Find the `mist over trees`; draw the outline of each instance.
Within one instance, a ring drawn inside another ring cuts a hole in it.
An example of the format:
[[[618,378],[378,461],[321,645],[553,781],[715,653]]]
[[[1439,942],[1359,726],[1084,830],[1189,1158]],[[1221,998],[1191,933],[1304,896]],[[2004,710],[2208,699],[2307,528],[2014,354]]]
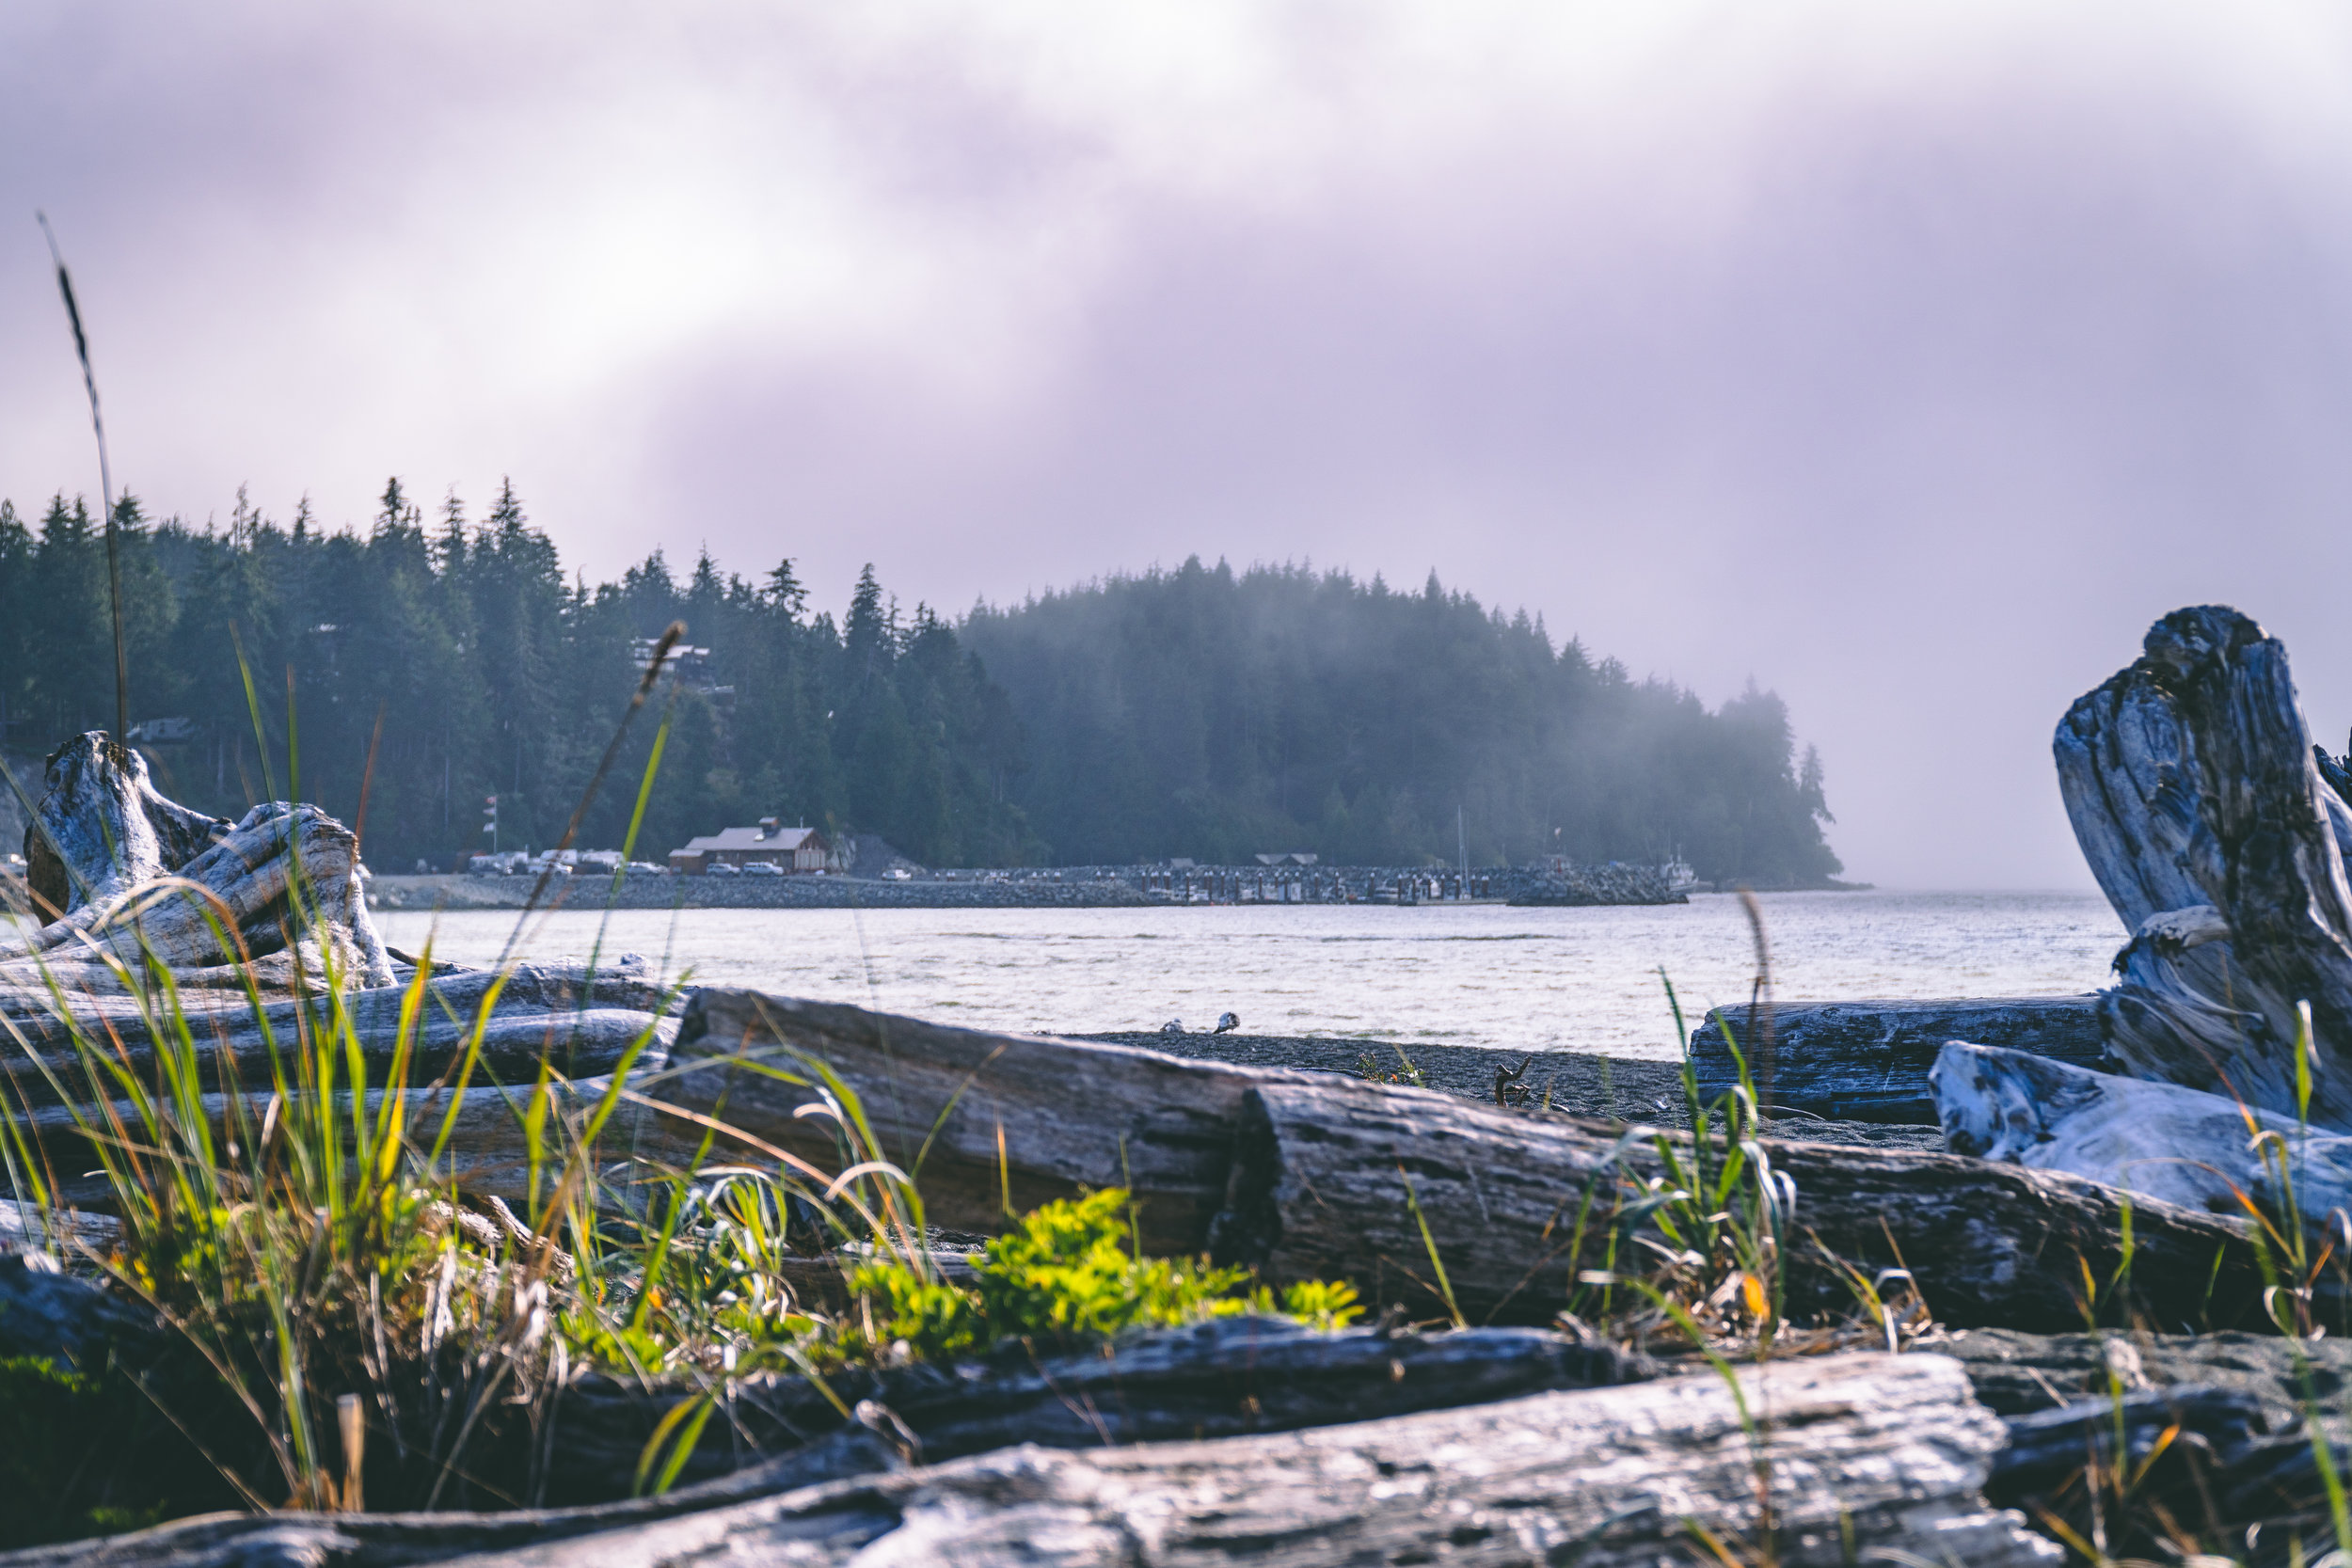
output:
[[[1003,610],[977,608],[961,626],[1028,730],[1030,765],[1013,794],[1066,861],[1113,863],[1174,853],[1230,863],[1262,850],[1310,850],[1337,863],[1406,864],[1467,853],[1473,863],[1522,862],[1551,852],[1584,861],[1686,859],[1704,876],[1777,884],[1817,882],[1841,869],[1820,833],[1829,819],[1818,755],[1808,747],[1799,762],[1785,704],[1754,687],[1710,713],[1692,693],[1591,657],[1577,641],[1555,649],[1541,621],[1489,609],[1430,578],[1419,594],[1299,566],[1207,569],[1195,558],[1177,570],[1115,578]]]
[[[665,750],[635,852],[655,859],[694,834],[770,816],[880,835],[930,864],[1084,863],[1302,849],[1358,864],[1455,858],[1458,828],[1473,860],[1688,858],[1704,876],[1804,884],[1834,873],[1819,762],[1799,758],[1780,699],[1752,689],[1711,712],[1687,690],[1645,680],[1436,582],[1414,594],[1299,567],[1153,570],[946,621],[923,605],[904,612],[867,568],[836,622],[785,561],[747,579],[703,558],[679,574],[659,550],[611,583],[566,578],[555,546],[507,485],[478,518],[452,496],[428,512],[394,480],[366,530],[324,531],[306,508],[277,523],[239,499],[225,527],[150,522],[133,497],[118,503],[134,722],[176,720],[147,751],[166,792],[223,816],[295,793],[363,826],[369,859],[389,870],[485,848],[484,800],[497,795],[501,847],[545,847],[558,838],[637,682],[646,641],[682,619],[688,648],[582,822],[582,845],[619,846],[658,731]],[[18,761],[114,720],[104,530],[81,501],[58,498],[34,522],[0,501],[0,742]]]

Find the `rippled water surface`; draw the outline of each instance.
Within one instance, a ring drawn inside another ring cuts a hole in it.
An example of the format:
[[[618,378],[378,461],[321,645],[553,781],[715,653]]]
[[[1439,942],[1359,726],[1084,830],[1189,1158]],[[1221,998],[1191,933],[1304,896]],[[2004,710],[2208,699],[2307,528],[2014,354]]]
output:
[[[1232,1009],[1251,1033],[1380,1037],[1503,1048],[1555,1047],[1632,1055],[1669,1054],[1674,1036],[1656,972],[1663,966],[1693,1014],[1710,1003],[1745,1001],[1754,961],[1747,925],[1734,896],[1697,895],[1689,905],[1649,909],[1241,907],[1071,911],[623,911],[608,917],[606,950],[638,952],[702,982],[744,985],[998,1029],[1089,1032],[1155,1028],[1173,1016],[1198,1030]],[[1865,893],[1763,895],[1781,999],[2026,995],[2078,992],[2097,987],[2124,932],[2098,895]],[[459,962],[491,962],[516,925],[513,912],[468,911],[439,915],[436,952]],[[598,915],[562,910],[534,927],[522,950],[538,958],[585,958],[597,936]],[[388,942],[411,951],[425,942],[436,916],[387,911],[376,916]]]

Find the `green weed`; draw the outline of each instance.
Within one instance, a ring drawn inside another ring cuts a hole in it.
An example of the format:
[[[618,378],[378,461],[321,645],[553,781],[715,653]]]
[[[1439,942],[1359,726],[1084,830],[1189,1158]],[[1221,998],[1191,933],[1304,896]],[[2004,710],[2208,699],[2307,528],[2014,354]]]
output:
[[[1279,1296],[1245,1270],[1213,1267],[1196,1260],[1140,1258],[1127,1249],[1126,1191],[1108,1189],[1042,1206],[974,1257],[971,1284],[947,1284],[892,1262],[861,1266],[850,1275],[848,1287],[860,1307],[846,1317],[835,1344],[842,1354],[880,1360],[907,1355],[937,1360],[983,1350],[1010,1338],[1064,1349],[1107,1339],[1133,1329],[1168,1326],[1249,1312],[1282,1312],[1327,1328],[1346,1327],[1361,1311],[1351,1286],[1319,1281],[1291,1286]]]

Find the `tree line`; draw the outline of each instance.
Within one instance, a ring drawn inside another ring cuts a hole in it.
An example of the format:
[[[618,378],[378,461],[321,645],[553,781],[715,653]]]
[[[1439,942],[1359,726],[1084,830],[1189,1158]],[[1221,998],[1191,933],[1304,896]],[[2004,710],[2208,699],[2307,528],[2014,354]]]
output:
[[[1302,567],[1155,569],[949,620],[923,604],[905,613],[866,567],[839,619],[817,610],[789,559],[748,579],[702,557],[681,575],[659,549],[611,583],[566,578],[555,546],[507,484],[477,518],[453,495],[427,512],[395,479],[365,529],[325,530],[305,505],[280,524],[239,498],[225,528],[151,520],[129,495],[116,505],[134,721],[162,789],[227,817],[259,799],[299,796],[361,824],[373,864],[445,866],[488,844],[485,803],[495,795],[501,847],[552,845],[582,796],[662,628],[685,622],[683,647],[583,817],[580,843],[620,846],[653,748],[663,750],[636,845],[655,859],[692,835],[765,817],[880,835],[918,861],[944,865],[1120,863],[1177,856],[1230,862],[1277,848],[1363,864],[1471,860],[1689,858],[1703,875],[1802,884],[1835,873],[1818,758],[1798,753],[1784,705],[1754,689],[1710,711],[1687,690],[1647,680],[1431,580],[1418,594]],[[0,746],[19,758],[114,721],[105,531],[83,501],[58,497],[33,521],[0,500]]]
[[[620,847],[656,739],[664,750],[636,849],[656,859],[691,836],[766,816],[880,833],[917,858],[946,863],[1016,863],[1043,852],[1005,789],[1020,745],[1004,696],[928,608],[902,616],[867,570],[841,620],[807,610],[807,593],[786,560],[755,581],[720,572],[706,557],[680,582],[658,552],[612,584],[567,580],[554,545],[506,485],[478,520],[453,496],[430,518],[395,481],[367,530],[323,531],[305,508],[281,526],[239,498],[226,529],[148,522],[133,497],[117,505],[133,712],[160,787],[197,808],[235,817],[254,800],[299,795],[361,825],[371,863],[403,870],[490,847],[485,803],[495,796],[500,847],[547,847],[563,833],[637,685],[647,645],[675,619],[688,623],[690,655],[679,659],[586,812],[579,843]],[[0,725],[9,749],[23,754],[115,721],[104,531],[81,502],[56,498],[35,526],[0,502]]]
[[[1798,752],[1785,703],[1753,687],[1711,711],[1691,691],[1591,657],[1576,639],[1555,647],[1541,619],[1487,609],[1431,576],[1418,594],[1306,566],[1206,567],[1196,557],[1175,570],[1120,577],[967,616],[961,633],[1009,691],[1028,736],[1030,766],[1014,796],[1069,860],[1114,863],[1170,851],[1229,863],[1263,850],[1306,850],[1340,863],[1521,863],[1554,853],[1581,862],[1687,860],[1701,876],[1774,885],[1815,885],[1842,869],[1821,833],[1830,819],[1817,752]]]

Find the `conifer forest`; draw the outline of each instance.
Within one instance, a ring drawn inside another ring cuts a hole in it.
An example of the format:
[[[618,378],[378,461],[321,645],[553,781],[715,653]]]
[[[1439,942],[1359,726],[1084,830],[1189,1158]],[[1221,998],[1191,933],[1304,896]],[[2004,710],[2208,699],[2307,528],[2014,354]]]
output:
[[[1412,592],[1303,565],[1158,567],[950,617],[925,604],[907,610],[867,567],[836,620],[782,547],[745,576],[702,557],[681,572],[658,548],[614,581],[591,584],[565,565],[509,483],[475,516],[455,495],[428,507],[394,480],[364,530],[263,516],[240,495],[225,526],[151,519],[130,495],[117,504],[133,724],[165,793],[230,817],[260,798],[305,798],[363,826],[369,860],[386,870],[445,869],[487,844],[485,802],[495,795],[502,847],[545,847],[561,833],[636,684],[649,640],[682,620],[687,648],[583,821],[582,846],[619,847],[651,746],[665,748],[635,853],[655,860],[691,835],[768,816],[880,836],[933,866],[1119,863],[1182,856],[1228,864],[1262,851],[1307,851],[1352,864],[1686,859],[1703,878],[1802,887],[1836,874],[1820,765],[1774,693],[1752,688],[1716,706],[1438,582]],[[104,527],[83,500],[56,497],[38,515],[0,502],[0,742],[27,789],[26,766],[65,737],[114,722]]]

